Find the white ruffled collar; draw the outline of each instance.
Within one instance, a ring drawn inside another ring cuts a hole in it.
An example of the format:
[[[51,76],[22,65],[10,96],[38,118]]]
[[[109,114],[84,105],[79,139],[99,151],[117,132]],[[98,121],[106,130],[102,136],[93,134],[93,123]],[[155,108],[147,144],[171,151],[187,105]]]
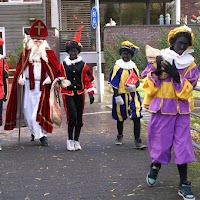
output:
[[[78,58],[74,60],[70,60],[68,55],[64,60],[65,61],[67,65],[74,65],[79,62],[82,61],[82,57],[80,56],[76,57]]]
[[[2,53],[1,55],[0,53],[0,59],[4,58],[3,57]]]
[[[116,61],[116,65],[123,69],[133,69],[135,65],[135,63],[134,62],[130,60],[129,62],[124,62],[123,59],[120,59]]]
[[[183,69],[187,67],[193,62],[194,62],[194,58],[190,53],[194,52],[194,50],[192,49],[188,49],[184,51],[182,55],[177,54],[177,53],[169,48],[165,48],[167,49],[162,49],[161,51],[161,55],[164,59],[165,60],[169,62],[171,65],[173,60],[175,61],[175,66],[176,64],[177,69]]]

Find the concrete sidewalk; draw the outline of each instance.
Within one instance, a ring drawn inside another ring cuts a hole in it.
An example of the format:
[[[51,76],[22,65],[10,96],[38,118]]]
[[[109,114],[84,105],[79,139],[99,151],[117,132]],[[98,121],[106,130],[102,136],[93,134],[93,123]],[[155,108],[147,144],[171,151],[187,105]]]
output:
[[[147,150],[135,150],[133,147],[133,125],[131,120],[126,121],[124,127],[124,143],[121,147],[114,144],[117,132],[116,127],[116,122],[112,119],[110,105],[111,99],[111,95],[107,93],[103,103],[95,103],[89,106],[88,99],[85,106],[84,123],[81,134],[80,139],[82,151],[70,152],[66,149],[67,127],[64,119],[61,127],[55,127],[54,133],[48,136],[50,147],[42,147],[38,140],[31,142],[29,129],[25,128],[21,128],[21,139],[18,143],[18,130],[8,131],[1,130],[1,138],[3,150],[0,153],[1,162],[0,167],[1,172],[0,175],[0,200],[99,200],[110,200],[114,199],[123,200],[181,200],[182,198],[178,196],[177,191],[179,180],[177,169],[175,165],[171,164],[167,166],[163,166],[158,178],[157,184],[153,187],[149,187],[146,182],[146,175],[149,168],[150,159]],[[146,142],[146,124],[144,119],[142,129],[143,134],[142,137],[145,144]],[[200,195],[197,193],[199,189],[194,187],[193,191],[196,195],[196,200],[200,199]]]

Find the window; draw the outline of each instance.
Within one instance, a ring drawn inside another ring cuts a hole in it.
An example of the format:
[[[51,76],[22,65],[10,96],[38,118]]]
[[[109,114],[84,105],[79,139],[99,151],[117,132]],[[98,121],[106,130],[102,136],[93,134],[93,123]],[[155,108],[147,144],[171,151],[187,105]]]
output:
[[[40,3],[41,5],[42,1],[43,0],[0,0],[0,3],[4,3],[7,4],[5,3],[9,4],[10,2],[10,4],[17,3]]]
[[[30,27],[23,27],[23,36],[25,37],[26,43],[31,39],[30,36]]]
[[[0,54],[3,55],[3,46],[0,46]],[[2,32],[0,32],[0,38],[2,38]]]
[[[4,45],[2,46],[0,46],[0,54],[4,56],[5,56],[6,52],[5,54],[6,50],[5,52],[5,28],[4,27],[0,27],[0,36],[4,41]]]

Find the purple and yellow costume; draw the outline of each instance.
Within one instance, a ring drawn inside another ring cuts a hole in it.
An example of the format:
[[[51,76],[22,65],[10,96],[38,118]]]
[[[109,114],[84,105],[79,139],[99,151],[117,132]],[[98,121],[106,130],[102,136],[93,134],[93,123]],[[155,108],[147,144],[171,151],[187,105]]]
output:
[[[171,157],[171,149],[173,145],[174,151],[174,160],[175,164],[183,164],[193,162],[195,159],[191,136],[190,131],[190,113],[193,106],[192,95],[192,91],[196,85],[199,77],[199,73],[197,65],[193,62],[187,67],[183,69],[179,69],[178,71],[180,75],[180,83],[176,83],[170,75],[168,78],[162,80],[153,74],[153,72],[156,68],[156,63],[150,62],[142,73],[142,78],[145,78],[143,87],[148,97],[145,101],[148,100],[149,105],[148,110],[152,113],[148,127],[148,146],[151,159],[153,163],[169,164]]]

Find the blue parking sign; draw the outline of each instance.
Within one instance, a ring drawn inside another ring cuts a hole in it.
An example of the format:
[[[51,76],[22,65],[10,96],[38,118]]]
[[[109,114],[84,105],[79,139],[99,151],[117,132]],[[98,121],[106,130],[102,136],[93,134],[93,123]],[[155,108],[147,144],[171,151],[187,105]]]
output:
[[[91,13],[91,25],[93,29],[96,29],[98,25],[98,10],[95,5],[93,8],[92,6]]]

